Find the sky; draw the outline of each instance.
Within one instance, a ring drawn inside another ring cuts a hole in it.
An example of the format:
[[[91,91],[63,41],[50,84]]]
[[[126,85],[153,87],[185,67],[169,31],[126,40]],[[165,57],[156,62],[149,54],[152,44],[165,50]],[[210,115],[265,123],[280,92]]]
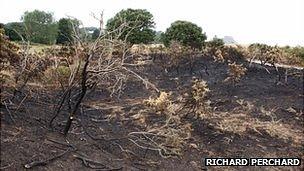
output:
[[[294,46],[299,45],[304,46],[304,0],[0,0],[0,23],[6,23],[16,21],[20,21],[22,14],[26,11],[31,11],[36,9],[54,13],[55,20],[58,20],[63,17],[72,16],[82,21],[84,26],[94,26],[98,27],[98,21],[92,17],[91,13],[99,14],[104,9],[104,19],[105,21],[112,17],[118,12],[123,9],[129,8],[140,9],[146,9],[153,14],[155,23],[155,30],[165,31],[169,27],[171,23],[177,20],[185,20],[190,21],[200,26],[210,39],[217,35],[217,37],[232,36],[238,43],[245,44],[256,43],[256,42],[282,46],[287,45]]]

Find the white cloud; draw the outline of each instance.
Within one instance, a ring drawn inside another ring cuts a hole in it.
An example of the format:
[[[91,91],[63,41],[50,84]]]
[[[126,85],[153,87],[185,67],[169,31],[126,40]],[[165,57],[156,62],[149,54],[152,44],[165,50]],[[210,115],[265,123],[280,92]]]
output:
[[[90,16],[91,11],[97,13],[104,10],[106,20],[122,9],[127,8],[145,8],[153,14],[156,24],[156,29],[164,31],[170,24],[176,20],[188,20],[193,22],[202,27],[210,39],[215,35],[222,37],[226,35],[233,36],[239,43],[248,43],[259,42],[271,44],[287,45],[304,45],[304,12],[302,9],[304,6],[304,0],[210,0],[140,0],[70,0],[1,0],[0,9],[0,21],[5,23],[14,21],[18,21],[24,12],[36,9],[54,12],[55,18],[58,19],[67,15],[75,17],[83,21],[85,26],[98,26],[98,22]]]

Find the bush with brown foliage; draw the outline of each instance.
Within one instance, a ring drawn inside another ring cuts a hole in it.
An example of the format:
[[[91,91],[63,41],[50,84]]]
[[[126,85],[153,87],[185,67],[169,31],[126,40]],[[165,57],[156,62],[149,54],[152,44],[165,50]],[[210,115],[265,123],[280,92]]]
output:
[[[201,55],[201,53],[199,50],[191,48],[191,47],[184,46],[178,42],[174,41],[172,41],[167,49],[167,56],[166,60],[167,60],[166,66],[167,64],[167,69],[176,70],[177,74],[178,73],[180,72],[180,68],[184,66],[188,66],[187,70],[188,69],[190,73],[192,73],[194,68],[195,60],[195,59]]]
[[[138,144],[143,148],[147,148],[153,150],[158,151],[161,156],[164,157],[177,156],[181,155],[183,147],[187,144],[187,140],[191,137],[192,126],[189,122],[185,120],[185,116],[181,111],[180,113],[181,104],[172,101],[171,93],[161,92],[160,93],[159,97],[153,98],[148,98],[150,99],[143,101],[147,108],[136,115],[137,119],[144,122],[139,123],[145,125],[145,130],[139,133],[129,133],[131,140],[136,139]],[[155,114],[159,115],[157,120],[149,119],[155,117]],[[141,137],[148,137],[145,139],[141,139]]]
[[[18,72],[16,68],[18,67],[21,58],[19,52],[19,48],[16,44],[9,41],[6,37],[4,33],[4,29],[0,29],[0,70],[1,100],[1,104],[5,103],[5,100],[11,97],[13,97],[12,96],[11,92],[15,89],[16,85],[15,78]]]
[[[14,72],[14,66],[18,65],[20,58],[19,53],[18,55],[19,48],[16,44],[9,41],[6,37],[4,31],[4,29],[0,29],[0,69],[1,67],[0,76],[0,81],[1,85],[3,85],[8,81],[13,78]]]
[[[204,50],[203,51],[204,56],[208,56],[213,58],[216,62],[225,63],[223,62],[227,63],[230,61],[244,61],[247,55],[245,48],[241,47],[243,46],[233,45],[226,45],[218,46],[211,44],[207,46],[206,46]]]
[[[151,97],[143,102],[147,109],[142,110],[133,117],[139,122],[140,125],[145,125],[145,130],[140,132],[128,134],[137,141],[139,147],[158,151],[162,157],[178,156],[181,155],[182,151],[189,142],[189,140],[192,136],[192,128],[193,126],[191,120],[196,119],[204,119],[210,112],[210,102],[208,99],[209,88],[206,82],[202,80],[195,79],[185,94],[174,102],[171,93],[161,92],[158,97],[152,98]],[[157,114],[157,119],[155,119],[155,114]]]
[[[192,117],[202,119],[209,114],[210,114],[210,100],[208,99],[208,95],[210,91],[207,84],[204,80],[194,79],[192,83],[192,85],[184,95],[183,101],[185,105],[184,106],[184,107],[189,109],[189,111],[187,111],[186,115],[191,114],[192,114]]]
[[[242,64],[236,64],[234,61],[233,63],[229,63],[228,65],[229,69],[229,75],[224,81],[224,82],[228,81],[234,83],[232,84],[238,83],[241,79],[242,76],[244,76],[247,70]]]
[[[268,46],[270,45],[255,43],[257,44],[252,44],[248,47],[249,55],[250,60],[258,60],[260,61],[262,65],[265,65],[267,63],[269,63],[273,65],[282,61],[284,53],[283,52],[278,46]]]

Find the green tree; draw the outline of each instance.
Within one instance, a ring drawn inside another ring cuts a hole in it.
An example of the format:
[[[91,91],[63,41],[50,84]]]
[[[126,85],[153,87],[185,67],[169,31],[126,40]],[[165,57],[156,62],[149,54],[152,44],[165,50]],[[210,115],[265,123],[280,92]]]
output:
[[[182,45],[189,46],[193,48],[196,48],[201,49],[204,43],[204,42],[207,38],[205,33],[202,33],[202,28],[193,23],[186,21],[182,21],[178,20],[171,24],[171,26],[166,30],[165,35],[164,42],[166,46],[169,46],[170,42],[173,41],[177,41],[181,43]]]
[[[58,22],[58,32],[56,42],[58,44],[70,44],[73,40],[74,29],[78,30],[79,28],[80,22],[78,20],[74,19],[65,18],[61,18]]]
[[[91,40],[96,40],[98,38],[100,34],[100,30],[96,28],[95,30],[94,28],[94,30],[91,37],[93,39]]]
[[[209,47],[220,47],[224,46],[225,43],[224,43],[223,39],[221,39],[216,36],[213,36],[215,37],[211,40],[207,42],[206,41],[206,46]]]
[[[57,35],[57,25],[55,21],[54,20],[53,15],[54,14],[45,12],[43,11],[35,10],[31,12],[25,12],[21,19],[24,23],[29,39],[32,42],[38,43],[49,44],[55,43]]]
[[[163,43],[164,41],[164,32],[160,31],[158,31],[155,33],[154,42],[155,43]]]
[[[27,39],[25,28],[23,23],[21,22],[10,22],[12,23],[8,23],[4,26],[5,32],[5,33],[9,38],[12,41],[20,41],[23,39],[21,38]]]
[[[120,27],[123,23],[128,25],[128,27],[124,27],[124,30],[122,30],[122,33],[119,38],[120,39],[124,40],[126,38],[127,41],[133,44],[146,43],[152,42],[153,41],[155,36],[155,32],[153,29],[155,24],[153,20],[153,15],[149,12],[147,10],[141,9],[125,9],[127,10],[122,10],[113,17],[114,18],[109,19],[106,25],[107,31],[113,31]]]

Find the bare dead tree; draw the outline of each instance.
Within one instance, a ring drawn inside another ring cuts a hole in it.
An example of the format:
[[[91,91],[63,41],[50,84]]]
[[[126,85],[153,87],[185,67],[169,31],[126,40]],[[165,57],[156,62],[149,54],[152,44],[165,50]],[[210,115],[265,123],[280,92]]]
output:
[[[100,27],[99,28],[100,32],[104,32],[104,18],[103,20],[104,16],[104,10],[102,10],[102,12],[100,14],[100,18],[98,17],[93,13],[91,13],[91,16],[93,16],[93,18],[97,20],[99,23]]]
[[[107,86],[112,85],[113,91],[120,91],[123,83],[126,77],[132,76],[142,81],[147,88],[151,88],[158,92],[159,90],[151,83],[147,79],[142,77],[130,68],[128,67],[132,65],[132,57],[129,52],[130,46],[126,41],[127,37],[135,28],[141,25],[136,25],[126,22],[122,17],[122,24],[114,30],[99,35],[99,37],[93,42],[87,42],[82,39],[74,28],[74,47],[75,51],[74,62],[74,68],[71,74],[64,92],[57,108],[50,122],[50,127],[58,115],[62,110],[65,102],[69,102],[70,110],[69,115],[64,130],[64,134],[66,136],[78,111],[89,89],[94,86],[107,85]],[[121,35],[128,29],[127,36],[121,41]]]

